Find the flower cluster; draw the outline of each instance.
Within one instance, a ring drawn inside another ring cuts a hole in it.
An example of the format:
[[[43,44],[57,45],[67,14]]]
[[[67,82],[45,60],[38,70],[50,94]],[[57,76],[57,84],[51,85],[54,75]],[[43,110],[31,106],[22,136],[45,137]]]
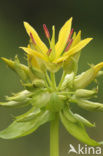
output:
[[[96,126],[90,122],[82,116],[71,111],[72,107],[72,103],[76,104],[80,107],[86,110],[91,111],[103,111],[103,104],[95,102],[89,101],[89,99],[95,97],[98,91],[97,88],[89,90],[86,87],[95,80],[96,77],[100,76],[103,72],[99,70],[103,67],[103,62],[96,65],[92,65],[88,70],[78,75],[78,63],[82,48],[84,48],[93,38],[88,38],[81,40],[81,30],[76,34],[72,28],[72,18],[70,18],[63,26],[60,31],[57,43],[55,43],[55,26],[52,27],[52,35],[50,38],[50,34],[45,24],[43,26],[44,31],[49,43],[49,48],[44,44],[38,35],[34,28],[32,28],[27,22],[23,22],[30,39],[29,44],[25,47],[21,47],[26,53],[28,66],[21,64],[17,56],[16,56],[14,61],[2,57],[2,60],[14,71],[19,75],[20,81],[24,88],[24,90],[10,97],[6,97],[6,102],[0,102],[0,106],[11,107],[24,107],[31,104],[31,108],[27,112],[16,117],[12,124],[7,128],[1,131],[0,132],[0,137],[6,139],[12,139],[24,136],[29,134],[33,132],[46,122],[50,122],[54,120],[57,114],[62,123],[69,133],[79,140],[89,145],[96,146],[100,145],[101,143],[94,140],[89,137],[85,129],[85,126],[90,127]],[[62,75],[59,84],[57,84],[56,79],[55,73],[62,68]]]

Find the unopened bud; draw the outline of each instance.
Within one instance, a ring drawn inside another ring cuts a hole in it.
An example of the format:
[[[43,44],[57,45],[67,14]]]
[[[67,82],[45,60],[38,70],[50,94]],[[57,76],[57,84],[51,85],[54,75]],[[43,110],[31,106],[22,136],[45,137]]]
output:
[[[76,102],[78,106],[86,110],[91,111],[103,111],[103,104],[95,102],[87,101],[89,100],[79,99],[75,99],[75,104]]]
[[[24,81],[30,81],[30,75],[29,68],[26,66],[18,62],[20,61],[18,59],[16,55],[15,60],[15,61],[10,60],[5,58],[2,58],[2,59],[8,66],[9,67],[18,74],[20,78]]]
[[[88,70],[77,76],[74,81],[74,87],[77,88],[85,88],[87,86],[94,80],[98,73],[101,68],[103,68],[103,62],[100,63],[92,67]]]
[[[35,79],[33,82],[33,86],[37,88],[45,87],[45,85],[44,81],[39,79]]]
[[[77,89],[75,93],[76,98],[77,97],[84,98],[89,98],[93,96],[97,93],[97,92],[96,88],[95,90],[91,90],[81,89]]]
[[[6,100],[11,101],[15,101],[19,102],[24,100],[30,96],[31,94],[29,91],[25,90],[23,91],[18,93],[13,95],[14,96],[8,97],[6,97]]]
[[[73,73],[69,74],[66,75],[61,87],[62,90],[64,90],[64,89],[69,87],[70,88],[71,88],[73,83],[74,73],[72,72]]]
[[[4,102],[0,102],[0,106],[7,107],[23,107],[30,104],[29,101],[31,99],[28,98],[24,100],[19,102],[20,101],[16,102],[18,101],[12,101]]]
[[[30,69],[31,71],[34,75],[35,76],[41,79],[44,79],[44,73],[40,70],[32,66],[30,66]]]

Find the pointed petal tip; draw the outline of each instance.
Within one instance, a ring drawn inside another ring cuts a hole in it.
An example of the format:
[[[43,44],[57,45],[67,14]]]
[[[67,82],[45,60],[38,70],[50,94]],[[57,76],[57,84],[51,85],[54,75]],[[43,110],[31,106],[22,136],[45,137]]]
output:
[[[29,23],[25,21],[23,21],[24,26],[28,25]]]
[[[68,19],[67,22],[72,22],[73,18],[74,17],[72,17]]]
[[[30,48],[22,47],[18,47],[21,49],[25,51],[27,49],[28,49]]]

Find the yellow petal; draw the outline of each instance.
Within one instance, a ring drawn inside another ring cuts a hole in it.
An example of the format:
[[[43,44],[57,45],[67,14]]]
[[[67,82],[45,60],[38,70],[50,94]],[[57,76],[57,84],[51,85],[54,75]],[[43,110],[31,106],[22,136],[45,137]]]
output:
[[[30,36],[30,34],[31,32],[36,43],[39,47],[42,52],[45,53],[49,50],[48,49],[47,47],[42,41],[38,35],[38,34],[33,27],[28,24],[30,23],[24,22],[24,26],[29,36]]]
[[[87,45],[92,39],[93,38],[88,38],[86,39],[85,39],[81,41],[75,46],[63,54],[63,56],[68,56],[68,57],[74,54],[79,51]]]
[[[22,49],[28,54],[35,57],[36,56],[40,58],[45,61],[49,61],[48,60],[45,56],[42,56],[44,55],[36,51],[29,48],[21,47],[20,48]]]
[[[64,56],[62,57],[61,57],[57,59],[54,60],[53,63],[60,63],[64,61],[68,58],[68,56]]]
[[[70,33],[72,21],[72,18],[70,18],[63,26],[60,31],[59,33],[58,42],[57,42],[55,47],[56,55],[56,59],[59,55],[60,56],[64,49],[66,45],[68,37]]]
[[[85,39],[81,41],[75,46],[68,51],[64,53],[62,57],[58,58],[53,61],[55,63],[59,63],[65,61],[65,60],[78,52],[89,43],[92,39],[93,38],[88,38],[86,39]]]
[[[81,31],[79,31],[77,35],[76,37],[75,35],[75,39],[73,36],[73,41],[71,47],[70,48],[74,47],[74,46],[80,42],[81,38]]]
[[[37,58],[31,55],[27,54],[28,62],[28,64],[33,66],[37,68],[40,68],[38,63],[36,59]]]
[[[76,32],[74,32],[73,35],[72,39],[73,37],[73,41],[76,37]]]
[[[100,63],[94,66],[95,76],[97,74],[99,70],[101,70],[102,67],[103,69],[103,62]]]

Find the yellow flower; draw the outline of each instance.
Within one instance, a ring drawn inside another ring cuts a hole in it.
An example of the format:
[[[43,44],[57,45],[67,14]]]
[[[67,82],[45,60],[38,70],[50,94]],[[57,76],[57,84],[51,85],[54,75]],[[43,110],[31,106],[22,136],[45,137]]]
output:
[[[49,48],[45,45],[38,35],[34,28],[30,26],[27,22],[24,22],[24,25],[27,32],[30,38],[30,45],[29,43],[28,47],[20,47],[28,54],[29,62],[31,59],[31,64],[36,66],[37,68],[41,68],[41,67],[44,63],[46,67],[49,71],[54,72],[56,72],[63,64],[65,62],[70,58],[80,51],[83,48],[93,39],[91,38],[87,38],[83,40],[81,40],[81,31],[79,31],[77,35],[76,35],[75,31],[73,34],[73,29],[71,29],[72,23],[72,18],[70,18],[63,26],[60,30],[57,43],[55,45],[55,28],[53,25],[52,30],[52,36],[50,39],[50,35],[48,30],[45,24],[43,26],[45,34],[49,42],[50,46]]]

